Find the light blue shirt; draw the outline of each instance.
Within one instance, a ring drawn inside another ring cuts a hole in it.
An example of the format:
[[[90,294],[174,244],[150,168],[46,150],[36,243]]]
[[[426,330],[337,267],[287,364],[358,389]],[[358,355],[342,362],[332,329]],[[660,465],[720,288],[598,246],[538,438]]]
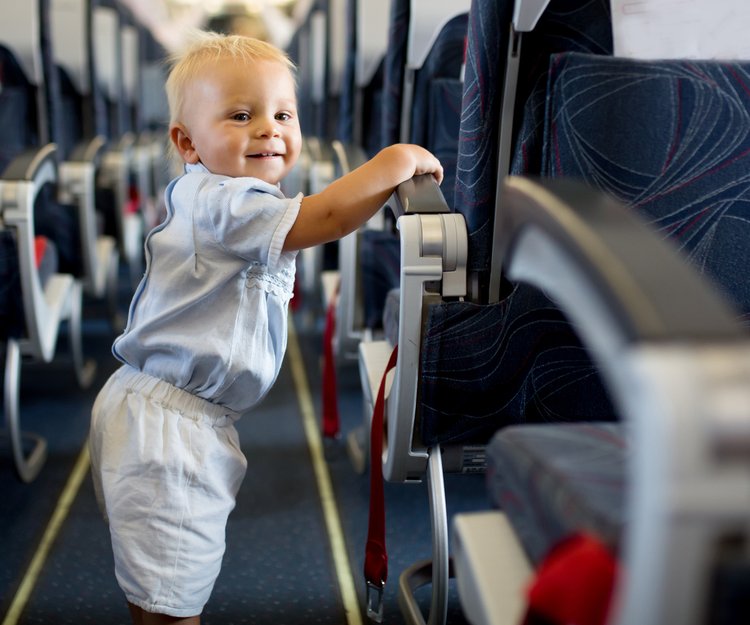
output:
[[[288,199],[274,186],[254,178],[233,178],[210,173],[201,165],[186,166],[187,173],[172,182],[166,192],[167,218],[145,238],[146,271],[131,303],[126,329],[113,345],[113,354],[123,362],[196,395],[240,413],[252,407],[267,393],[279,373],[287,341],[287,307],[293,291],[296,252],[282,252],[284,241],[297,216],[303,195]]]

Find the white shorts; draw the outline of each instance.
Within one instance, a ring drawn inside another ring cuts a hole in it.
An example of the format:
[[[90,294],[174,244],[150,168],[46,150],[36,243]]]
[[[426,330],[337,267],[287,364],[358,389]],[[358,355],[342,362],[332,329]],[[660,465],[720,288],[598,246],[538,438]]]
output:
[[[90,446],[94,484],[99,503],[109,522],[117,579],[129,602],[148,611],[182,618],[200,614],[208,600],[219,572],[225,548],[226,523],[247,466],[234,425],[237,414],[125,365],[114,373],[99,393],[92,411]]]

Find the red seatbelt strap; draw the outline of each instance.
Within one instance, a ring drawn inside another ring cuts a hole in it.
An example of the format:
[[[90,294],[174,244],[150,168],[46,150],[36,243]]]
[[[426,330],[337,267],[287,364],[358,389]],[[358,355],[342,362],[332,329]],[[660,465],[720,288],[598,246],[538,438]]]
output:
[[[577,533],[568,537],[552,548],[539,567],[527,591],[528,599],[528,610],[522,625],[534,625],[538,623],[561,625],[602,625],[606,624],[615,581],[618,574],[618,564],[608,548],[593,536]]]
[[[370,490],[368,532],[365,553],[364,571],[367,588],[367,617],[379,623],[383,621],[383,591],[387,575],[387,553],[385,541],[385,511],[382,463],[383,430],[385,401],[385,386],[388,373],[396,366],[398,346],[395,346],[392,352],[381,380],[373,412],[370,437]]]
[[[340,422],[337,398],[337,386],[335,362],[333,351],[333,345],[336,323],[336,310],[339,288],[338,285],[327,309],[323,340],[324,344],[323,349],[324,363],[322,375],[322,431],[324,437],[333,438],[338,437],[340,430]]]

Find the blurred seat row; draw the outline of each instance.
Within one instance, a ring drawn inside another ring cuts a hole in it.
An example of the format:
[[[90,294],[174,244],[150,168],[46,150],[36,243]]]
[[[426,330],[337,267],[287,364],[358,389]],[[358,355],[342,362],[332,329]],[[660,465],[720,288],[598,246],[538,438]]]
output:
[[[58,338],[64,327],[69,339],[72,368],[82,389],[92,383],[96,363],[86,357],[85,301],[99,302],[114,331],[122,328],[119,295],[137,283],[142,272],[142,241],[144,229],[158,220],[160,191],[168,174],[163,156],[165,112],[163,50],[118,2],[105,0],[34,0],[21,3],[4,3],[0,9],[0,260],[0,332],[5,360],[4,413],[17,471],[23,481],[32,481],[44,464],[47,443],[41,438],[21,431],[20,381],[22,361],[29,360],[48,363],[59,357]]]
[[[750,514],[750,355],[747,328],[749,305],[750,62],[726,35],[725,48],[716,52],[714,30],[750,22],[750,11],[736,2],[722,0],[718,9],[690,2],[679,19],[656,4],[601,0],[474,0],[470,2],[317,0],[289,47],[300,68],[301,96],[307,107],[308,156],[292,183],[311,192],[398,139],[422,144],[440,156],[447,173],[441,188],[421,178],[402,185],[378,218],[331,250],[316,250],[303,261],[304,295],[322,299],[327,311],[323,433],[338,436],[335,374],[358,361],[366,406],[361,429],[348,434],[347,444],[357,471],[370,459],[371,525],[365,563],[369,614],[382,620],[379,600],[387,572],[380,475],[391,482],[429,481],[433,539],[432,560],[401,572],[399,592],[407,623],[445,623],[449,576],[455,575],[467,617],[473,623],[741,623],[750,618],[750,563],[747,545]],[[443,477],[444,472],[485,472],[494,512],[447,519]],[[423,615],[414,593],[424,582],[431,584],[429,617]],[[652,53],[655,31],[675,47]],[[642,59],[631,54],[639,43],[650,50]],[[692,26],[690,38],[676,29]]]

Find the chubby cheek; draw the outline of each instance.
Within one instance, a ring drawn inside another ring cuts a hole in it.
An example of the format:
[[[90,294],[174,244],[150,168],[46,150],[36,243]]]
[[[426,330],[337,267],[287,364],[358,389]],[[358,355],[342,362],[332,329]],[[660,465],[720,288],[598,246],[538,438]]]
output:
[[[301,151],[301,138],[298,140],[290,143],[288,152],[287,157],[287,163],[290,168],[296,163],[300,155]]]

